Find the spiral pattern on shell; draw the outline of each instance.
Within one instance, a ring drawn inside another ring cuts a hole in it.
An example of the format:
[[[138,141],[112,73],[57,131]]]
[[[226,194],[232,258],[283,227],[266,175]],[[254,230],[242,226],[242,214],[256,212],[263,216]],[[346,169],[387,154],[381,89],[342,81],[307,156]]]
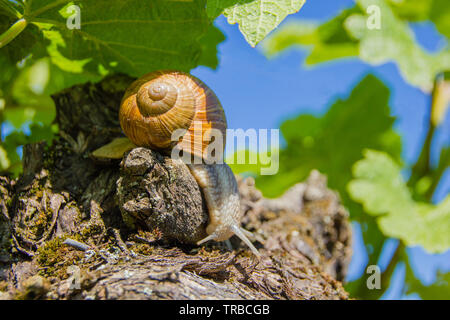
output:
[[[184,151],[202,158],[204,151],[210,142],[204,135],[210,129],[218,129],[222,133],[224,147],[226,130],[226,118],[222,107],[217,97],[203,82],[191,75],[177,71],[156,71],[145,75],[131,84],[122,100],[120,110],[120,123],[124,132],[135,145],[161,150],[168,150],[177,144]],[[178,129],[188,130],[179,141],[171,141],[172,133]]]

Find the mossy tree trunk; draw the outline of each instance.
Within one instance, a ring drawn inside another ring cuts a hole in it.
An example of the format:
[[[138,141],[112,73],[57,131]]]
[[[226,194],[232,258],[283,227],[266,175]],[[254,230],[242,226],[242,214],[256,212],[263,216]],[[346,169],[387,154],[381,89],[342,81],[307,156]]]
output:
[[[351,253],[351,236],[347,213],[340,204],[338,196],[326,188],[326,178],[314,171],[306,182],[297,184],[279,199],[265,199],[255,187],[252,178],[238,179],[244,227],[256,235],[255,244],[263,256],[259,262],[238,239],[233,238],[227,243],[211,243],[200,248],[189,243],[203,236],[208,217],[201,191],[185,166],[153,151],[138,148],[127,154],[123,160],[98,160],[91,156],[92,151],[122,135],[118,121],[118,109],[123,92],[133,79],[119,75],[107,78],[100,83],[75,86],[53,96],[57,110],[56,119],[60,132],[55,140],[26,146],[23,153],[24,173],[17,181],[0,176],[0,297],[4,298],[101,299],[199,299],[204,298],[233,299],[344,299],[348,297],[340,282],[345,276]]]

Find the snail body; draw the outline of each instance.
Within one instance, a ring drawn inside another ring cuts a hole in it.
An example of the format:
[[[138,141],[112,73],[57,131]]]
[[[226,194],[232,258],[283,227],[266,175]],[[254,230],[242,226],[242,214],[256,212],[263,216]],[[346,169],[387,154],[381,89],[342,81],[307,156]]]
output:
[[[158,71],[147,74],[135,81],[127,90],[121,103],[119,120],[122,128],[127,137],[137,146],[145,147],[168,153],[175,147],[197,159],[207,160],[207,152],[210,141],[205,135],[212,129],[220,131],[222,140],[222,149],[225,145],[226,119],[223,109],[216,95],[200,80],[186,73],[175,71]],[[222,241],[227,240],[233,235],[237,236],[248,245],[255,255],[259,256],[258,252],[247,237],[253,234],[240,227],[241,216],[239,194],[236,181],[233,173],[226,163],[216,163],[208,164],[202,161],[187,165],[202,191],[208,208],[209,220],[206,230],[208,236],[197,243],[201,244],[209,240]],[[186,130],[180,138],[174,141],[172,137],[173,132],[180,129]]]
[[[201,164],[187,165],[202,190],[205,197],[209,213],[210,221],[206,230],[209,235],[197,243],[200,244],[210,240],[221,241],[227,240],[233,235],[237,236],[246,243],[255,255],[259,256],[258,252],[247,237],[253,236],[250,232],[240,227],[241,212],[240,209],[240,201],[237,183],[234,174],[228,165],[224,163],[222,164],[209,165]]]

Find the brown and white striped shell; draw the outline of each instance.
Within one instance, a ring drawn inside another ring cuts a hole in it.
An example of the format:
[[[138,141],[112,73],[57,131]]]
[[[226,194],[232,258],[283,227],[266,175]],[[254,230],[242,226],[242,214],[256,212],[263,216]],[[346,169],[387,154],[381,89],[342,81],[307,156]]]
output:
[[[177,71],[155,71],[147,74],[135,81],[127,90],[121,103],[120,112],[120,124],[127,137],[136,145],[161,150],[170,150],[176,145],[185,152],[204,159],[204,152],[210,141],[206,134],[211,129],[218,129],[222,134],[224,148],[227,124],[222,106],[213,91],[200,80],[189,74]],[[177,129],[186,129],[187,131],[179,141],[171,141],[172,133]]]

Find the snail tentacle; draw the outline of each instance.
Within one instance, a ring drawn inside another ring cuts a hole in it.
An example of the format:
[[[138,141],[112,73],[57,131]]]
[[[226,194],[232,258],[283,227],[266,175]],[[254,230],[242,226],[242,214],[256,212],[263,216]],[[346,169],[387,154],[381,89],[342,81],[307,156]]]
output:
[[[197,242],[197,245],[200,245],[207,242],[211,240],[215,240],[217,239],[217,235],[213,233],[213,234],[208,235],[208,236],[201,240]]]
[[[246,235],[247,234],[251,234],[249,231],[243,228],[236,225],[233,225],[230,227],[234,234],[240,238],[251,250],[258,258],[260,258],[260,254]]]

